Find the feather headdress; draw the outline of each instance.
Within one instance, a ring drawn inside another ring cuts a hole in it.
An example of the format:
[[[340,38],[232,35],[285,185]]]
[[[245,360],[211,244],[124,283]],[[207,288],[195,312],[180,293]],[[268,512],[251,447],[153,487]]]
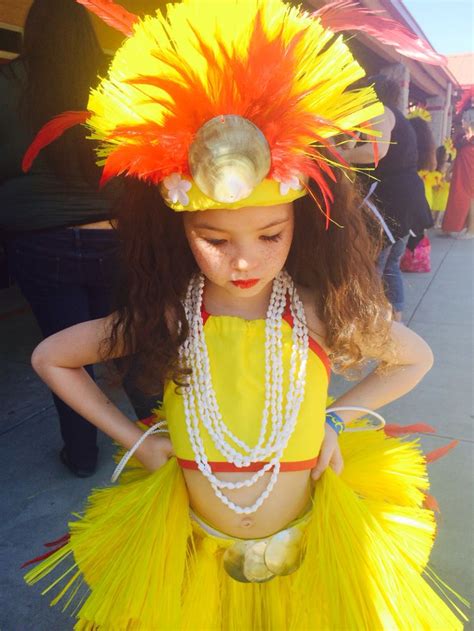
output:
[[[456,149],[454,146],[453,139],[449,136],[444,139],[443,144],[444,149],[445,147],[447,157],[452,161],[456,157],[456,153],[457,153]]]
[[[408,119],[420,118],[426,122],[430,122],[432,119],[431,113],[425,108],[421,106],[414,106],[409,109],[407,116]]]
[[[350,91],[347,87],[366,74],[336,31],[348,26],[348,13],[354,3],[343,0],[331,4],[331,10],[310,14],[279,0],[184,0],[141,20],[110,0],[77,0],[99,16],[129,36],[113,59],[108,75],[90,95],[86,123],[100,144],[98,152],[103,168],[102,182],[122,173],[160,186],[167,203],[177,211],[278,204],[309,193],[312,181],[318,186],[324,212],[328,218],[332,197],[328,180],[334,179],[334,167],[347,167],[331,139],[337,135],[373,134],[366,122],[384,112],[371,87]],[[64,116],[64,127],[70,126],[71,117]],[[56,136],[62,120],[58,118],[55,125]]]

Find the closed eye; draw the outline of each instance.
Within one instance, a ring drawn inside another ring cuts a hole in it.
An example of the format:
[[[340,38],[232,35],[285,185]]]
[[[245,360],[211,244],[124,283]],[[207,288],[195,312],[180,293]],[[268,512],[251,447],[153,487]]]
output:
[[[216,246],[225,245],[223,244],[227,243],[227,240],[223,239],[218,239],[204,238],[205,241],[210,244]]]
[[[261,235],[260,239],[264,241],[271,242],[276,242],[280,240],[282,236],[282,232],[280,232],[274,235]]]

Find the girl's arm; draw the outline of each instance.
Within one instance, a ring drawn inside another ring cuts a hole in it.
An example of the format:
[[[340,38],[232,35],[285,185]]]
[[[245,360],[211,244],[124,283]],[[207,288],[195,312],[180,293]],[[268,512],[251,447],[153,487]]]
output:
[[[83,366],[104,361],[100,351],[102,342],[109,337],[114,315],[104,318],[82,323],[66,329],[47,338],[37,346],[32,355],[32,366],[54,393],[78,413],[128,450],[144,433],[120,411],[102,391],[84,369]],[[171,445],[168,439],[151,435],[137,451],[136,455],[146,468],[153,470],[164,464],[171,451]],[[114,350],[111,358],[123,356],[125,351],[120,346]]]
[[[399,323],[392,322],[392,338],[395,344],[396,358],[396,364],[389,367],[385,372],[381,373],[374,370],[358,383],[332,403],[330,407],[343,406],[359,406],[375,410],[391,402],[407,393],[417,385],[433,365],[433,355],[430,348],[425,341],[410,329]],[[312,472],[313,478],[317,479],[329,464],[339,473],[342,469],[342,460],[337,441],[337,435],[330,427],[326,426],[325,438],[321,450],[316,468]],[[338,413],[345,423],[362,416],[360,412],[353,411]],[[376,359],[381,360],[390,360],[385,353],[383,348]]]
[[[385,107],[383,117],[371,121],[371,128],[381,133],[380,137],[374,138],[378,148],[378,158],[381,159],[385,157],[388,151],[391,138],[391,133],[395,125],[395,116],[389,108]],[[374,164],[374,148],[371,142],[366,142],[355,147],[346,149],[344,145],[337,148],[340,153],[348,162],[355,164]]]
[[[385,405],[399,398],[414,388],[431,368],[433,364],[433,354],[427,343],[413,331],[400,323],[393,322],[391,335],[395,346],[395,358],[396,364],[391,366],[381,373],[374,370],[358,383],[332,403],[330,407],[353,405],[376,409]],[[341,412],[340,416],[347,422],[359,417],[360,413],[356,412]],[[384,349],[380,349],[377,359],[382,361],[391,359],[384,354]]]

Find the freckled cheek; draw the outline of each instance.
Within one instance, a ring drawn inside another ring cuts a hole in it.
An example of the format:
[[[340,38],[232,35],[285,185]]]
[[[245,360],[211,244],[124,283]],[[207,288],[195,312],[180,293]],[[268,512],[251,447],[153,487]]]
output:
[[[279,247],[268,247],[264,258],[266,266],[271,269],[276,268],[280,269],[284,264],[287,258],[288,254],[291,244],[291,236],[282,239],[278,246]]]
[[[224,257],[222,252],[217,248],[209,244],[196,242],[190,243],[191,250],[198,266],[201,270],[207,276],[215,274],[224,266]]]

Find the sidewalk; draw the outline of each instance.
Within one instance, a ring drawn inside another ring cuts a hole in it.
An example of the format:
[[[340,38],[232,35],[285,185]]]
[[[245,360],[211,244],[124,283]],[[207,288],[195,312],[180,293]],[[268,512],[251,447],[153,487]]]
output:
[[[19,567],[22,562],[42,553],[42,543],[54,540],[65,534],[69,514],[80,509],[91,488],[108,484],[113,467],[111,456],[113,450],[107,437],[101,436],[100,467],[93,478],[81,480],[70,475],[59,462],[60,438],[54,409],[48,392],[29,366],[29,357],[40,336],[30,312],[15,289],[0,291],[0,432],[3,436],[0,446],[3,521],[0,527],[0,538],[3,558],[1,579],[0,631],[66,631],[73,628],[73,620],[58,607],[50,610],[47,597],[42,599],[39,588],[26,588]],[[432,273],[405,275],[407,299],[406,323],[426,339],[433,349],[436,361],[434,368],[416,390],[382,410],[389,422],[413,423],[424,422],[434,426],[439,433],[420,437],[424,450],[430,451],[445,444],[454,438],[459,440],[459,446],[445,458],[431,466],[432,493],[440,504],[439,533],[430,564],[446,583],[472,601],[473,520],[474,516],[472,491],[473,395],[473,284],[474,242],[453,240],[432,235]],[[335,394],[348,386],[341,378],[334,378],[330,393]],[[109,393],[124,409],[129,405],[122,393],[117,391]]]

